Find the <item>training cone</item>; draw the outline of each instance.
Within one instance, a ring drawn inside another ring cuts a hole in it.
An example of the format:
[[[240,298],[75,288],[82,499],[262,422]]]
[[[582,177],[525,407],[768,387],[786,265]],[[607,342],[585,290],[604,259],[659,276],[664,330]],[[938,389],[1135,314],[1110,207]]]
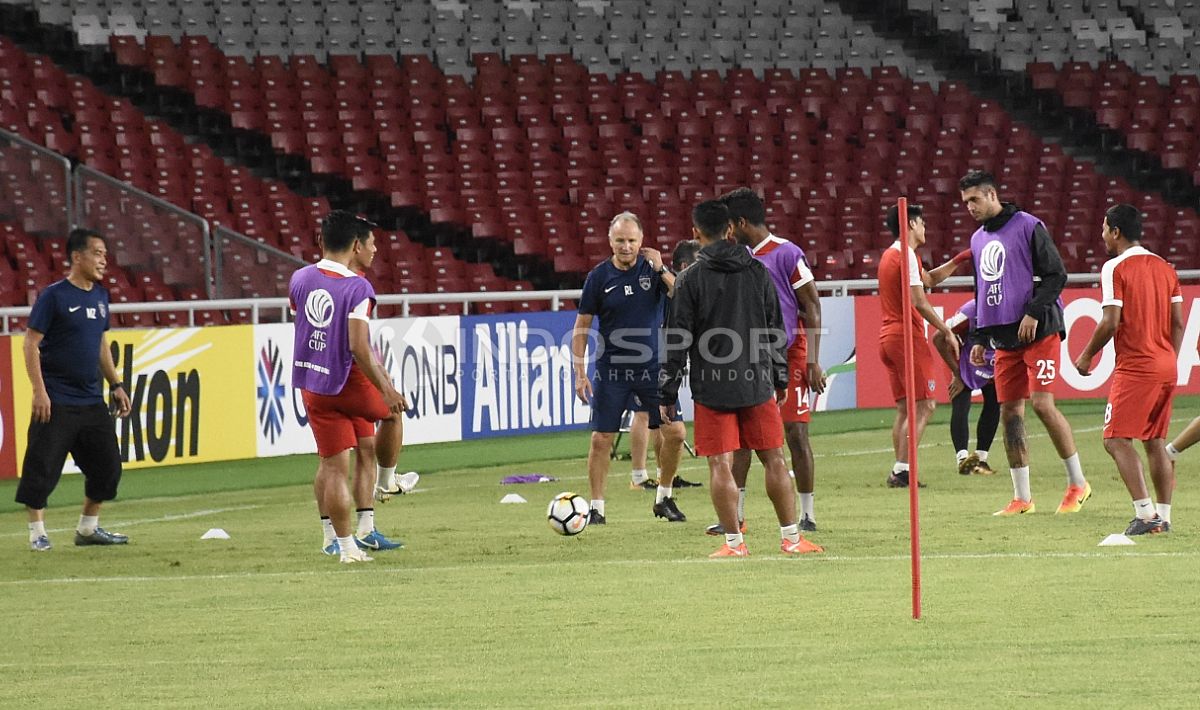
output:
[[[222,529],[218,528],[210,529],[200,537],[202,540],[209,539],[230,539],[230,535]]]
[[[1097,546],[1131,546],[1136,544],[1134,541],[1125,535],[1120,533],[1116,533],[1106,536]]]
[[[514,493],[506,494],[501,500],[500,503],[505,504],[514,504],[525,503],[528,501],[518,494]]]

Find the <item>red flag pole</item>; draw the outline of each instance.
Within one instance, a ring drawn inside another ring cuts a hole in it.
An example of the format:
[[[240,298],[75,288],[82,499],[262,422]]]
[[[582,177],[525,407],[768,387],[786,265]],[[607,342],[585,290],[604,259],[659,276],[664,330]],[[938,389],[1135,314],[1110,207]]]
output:
[[[900,233],[901,271],[901,290],[904,343],[904,364],[906,395],[906,413],[908,425],[908,441],[910,524],[912,593],[912,615],[914,619],[921,619],[921,588],[919,510],[919,482],[916,438],[913,434],[916,418],[916,388],[914,367],[912,309],[909,257],[911,252],[908,240],[908,209],[906,197],[900,197],[898,201],[898,212]]]

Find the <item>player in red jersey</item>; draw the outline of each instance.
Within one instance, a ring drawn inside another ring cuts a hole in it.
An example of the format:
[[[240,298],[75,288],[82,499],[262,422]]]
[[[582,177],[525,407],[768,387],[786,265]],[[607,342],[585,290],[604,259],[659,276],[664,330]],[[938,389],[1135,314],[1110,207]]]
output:
[[[1130,535],[1165,532],[1170,530],[1170,504],[1175,483],[1174,468],[1165,448],[1177,375],[1177,357],[1183,340],[1182,294],[1177,274],[1166,261],[1141,246],[1141,215],[1136,207],[1122,203],[1107,210],[1101,234],[1111,259],[1104,264],[1101,274],[1103,316],[1084,350],[1074,363],[1080,374],[1089,375],[1093,359],[1109,340],[1115,340],[1116,366],[1104,415],[1103,433],[1105,449],[1114,460],[1133,501],[1135,516],[1124,533]],[[1157,507],[1151,501],[1140,460],[1132,443],[1135,438],[1143,443],[1157,499]]]
[[[886,221],[888,228],[897,239],[880,257],[878,269],[879,291],[882,314],[880,341],[880,357],[888,372],[891,389],[897,408],[892,431],[895,462],[887,481],[888,487],[903,488],[909,486],[909,468],[907,440],[910,427],[907,416],[904,365],[904,346],[901,269],[900,225],[898,209],[893,205],[888,211]],[[959,351],[957,339],[926,298],[924,288],[935,286],[951,275],[962,260],[961,255],[929,272],[922,269],[914,251],[925,243],[925,224],[921,205],[908,205],[908,245],[913,251],[909,252],[909,284],[913,310],[911,314],[914,378],[917,389],[915,436],[919,443],[925,427],[935,408],[934,394],[936,390],[936,362],[925,334],[922,319],[943,334],[954,360],[958,358]]]

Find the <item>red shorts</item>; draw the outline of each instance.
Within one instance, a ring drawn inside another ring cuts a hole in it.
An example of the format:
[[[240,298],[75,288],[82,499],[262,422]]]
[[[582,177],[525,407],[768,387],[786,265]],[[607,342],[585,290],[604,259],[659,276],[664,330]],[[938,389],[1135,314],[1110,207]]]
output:
[[[1125,438],[1143,441],[1166,438],[1171,417],[1173,392],[1176,386],[1174,381],[1166,383],[1132,379],[1116,373],[1113,377],[1104,416],[1103,439]]]
[[[904,367],[903,336],[888,335],[883,337],[880,343],[880,357],[889,375],[889,381],[894,401],[899,402],[906,398],[905,373]],[[934,397],[937,384],[935,374],[934,359],[928,342],[922,334],[913,338],[914,381],[916,389],[920,393],[917,397],[918,401]]]
[[[783,422],[788,423],[798,422],[805,423],[810,422],[810,387],[807,377],[807,339],[799,335],[788,351],[789,384],[785,399],[780,405],[780,410]]]
[[[696,455],[709,456],[731,452],[743,448],[758,451],[770,450],[782,447],[784,439],[782,422],[778,405],[773,398],[758,405],[734,410],[718,410],[709,408],[699,403],[695,403],[694,429]]]
[[[996,350],[994,370],[995,375],[994,379],[997,397],[1000,402],[1007,402],[1028,399],[1032,392],[1049,392],[1057,378],[1060,353],[1060,340],[1057,334],[1050,334],[1022,348],[1014,350]]]
[[[358,439],[375,435],[375,423],[388,417],[390,413],[379,392],[358,367],[354,365],[341,392],[336,395],[323,395],[301,390],[313,434],[316,441],[318,455],[323,458],[331,457],[343,451],[357,446]]]

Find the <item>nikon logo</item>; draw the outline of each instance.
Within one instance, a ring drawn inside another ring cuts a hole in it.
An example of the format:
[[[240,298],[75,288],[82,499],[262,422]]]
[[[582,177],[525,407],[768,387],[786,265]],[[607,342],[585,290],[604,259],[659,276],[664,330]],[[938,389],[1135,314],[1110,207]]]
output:
[[[147,457],[156,462],[165,461],[174,443],[174,458],[195,457],[198,453],[201,389],[201,379],[198,370],[181,371],[171,374],[161,369],[134,375],[134,345],[112,342],[111,346],[114,363],[129,388],[131,411],[127,418],[118,421],[122,461],[144,461]]]

